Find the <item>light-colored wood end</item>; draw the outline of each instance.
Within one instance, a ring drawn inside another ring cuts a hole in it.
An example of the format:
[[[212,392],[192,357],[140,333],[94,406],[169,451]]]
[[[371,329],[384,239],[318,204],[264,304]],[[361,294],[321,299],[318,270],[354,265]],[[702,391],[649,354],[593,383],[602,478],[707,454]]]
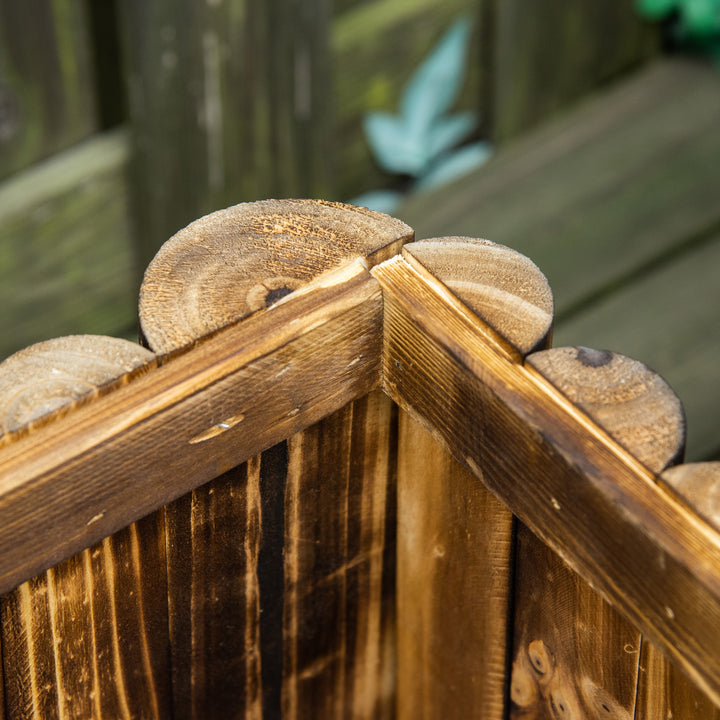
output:
[[[594,350],[582,347],[566,347],[537,352],[527,357],[527,363],[538,371],[615,440],[656,474],[682,458],[685,439],[685,421],[681,403],[675,393],[661,377],[638,361],[606,350]]]
[[[193,222],[165,243],[146,270],[140,293],[139,312],[142,332],[148,345],[159,353],[169,353],[273,303],[324,273],[356,258],[362,258],[370,267],[399,252],[402,244],[413,239],[413,230],[400,221],[370,210],[349,205],[309,200],[270,200],[237,205],[211,214]]]
[[[668,486],[676,493],[702,517],[720,531],[720,462],[707,462],[703,463],[688,463],[671,468],[662,473],[661,481]]]
[[[547,279],[529,258],[507,247],[486,240],[461,237],[446,237],[425,240],[403,247],[403,254],[406,259],[418,262],[430,272],[505,339],[524,354],[548,345],[553,319],[553,297]]]
[[[154,366],[154,354],[136,343],[106,336],[76,335],[57,338],[38,343],[21,350],[0,363],[0,436],[33,426],[74,406],[81,400],[93,397],[127,380],[136,373]]]

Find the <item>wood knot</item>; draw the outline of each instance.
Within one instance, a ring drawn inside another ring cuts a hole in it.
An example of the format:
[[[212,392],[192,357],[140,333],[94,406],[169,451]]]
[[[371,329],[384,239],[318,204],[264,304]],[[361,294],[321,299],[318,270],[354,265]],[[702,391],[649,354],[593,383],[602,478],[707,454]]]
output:
[[[602,367],[610,363],[613,357],[613,353],[608,350],[597,350],[580,346],[577,349],[577,359],[584,365],[590,367]]]

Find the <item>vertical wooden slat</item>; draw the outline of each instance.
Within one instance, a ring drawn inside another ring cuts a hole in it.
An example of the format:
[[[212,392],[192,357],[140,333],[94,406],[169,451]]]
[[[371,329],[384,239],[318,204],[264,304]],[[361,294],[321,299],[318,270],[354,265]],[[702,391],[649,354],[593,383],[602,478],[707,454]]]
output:
[[[614,720],[630,720],[635,703],[641,634],[596,594],[550,550],[519,522],[515,584],[515,608],[511,694],[512,718],[552,718],[552,707],[560,717],[602,717]]]
[[[401,719],[447,717],[457,718],[476,717],[498,720],[506,716],[508,634],[513,566],[513,519],[511,513],[407,412],[401,412],[399,444],[398,499],[398,714]],[[528,259],[505,247],[470,238],[443,238],[415,243],[402,249],[404,257],[421,271],[432,273],[454,294],[500,332],[518,356],[547,343],[552,321],[552,297],[544,276]]]
[[[642,679],[638,674],[642,638],[640,632],[623,618],[524,526],[519,525],[515,584],[515,613],[513,643],[512,717],[520,719],[530,712],[542,718],[560,710],[573,717],[585,714],[622,720],[633,718],[638,686]],[[639,363],[607,351],[596,351],[585,348],[561,348],[529,355],[528,361],[619,442],[657,473],[680,456],[684,443],[684,420],[680,403],[663,380]],[[558,502],[558,512],[565,511]]]
[[[95,545],[2,597],[3,663],[6,687],[6,705],[9,718],[115,718],[132,717],[169,718],[169,686],[167,609],[162,513],[156,513]]]
[[[632,2],[616,0],[599,4],[588,0],[569,2],[565,0],[544,0],[530,4],[519,0],[493,0],[494,10],[492,73],[492,106],[486,110],[491,114],[492,136],[499,141],[503,141],[525,129],[615,75],[628,70],[658,50],[659,29],[641,21]]]
[[[386,564],[392,564],[392,548],[386,540],[387,498],[394,490],[394,409],[389,399],[378,391],[352,404],[168,507],[168,558],[175,717],[179,718],[338,717],[366,718],[391,717],[393,699],[393,586],[387,581]]]
[[[503,718],[505,706],[507,622],[509,611],[513,541],[513,521],[511,513],[406,411],[400,414],[398,489],[399,495],[398,564],[398,715],[400,719],[448,717],[467,718]]]
[[[163,511],[159,511],[38,575],[0,598],[3,670],[6,690],[5,704],[8,718],[165,718],[170,714],[166,572]],[[101,336],[73,336],[38,343],[8,358],[0,366],[0,432],[12,443],[15,431],[31,432],[46,414],[103,392],[154,365],[154,355],[134,343]],[[106,511],[86,521],[89,526],[101,518]]]
[[[350,405],[334,415],[290,440],[285,517],[285,662],[283,670],[283,715],[290,718],[317,717],[377,718],[391,716],[393,698],[392,667],[388,662],[388,644],[392,645],[392,598],[383,582],[389,548],[386,542],[387,495],[393,492],[393,407],[387,397],[377,392]]]
[[[670,718],[676,720],[718,720],[720,716],[720,709],[715,705],[649,642],[644,642],[640,658],[640,678],[635,716],[633,720],[652,720],[656,718]]]
[[[288,0],[232,0],[221,3],[207,3],[134,0],[120,5],[129,90],[129,107],[133,154],[134,218],[138,233],[140,263],[143,269],[164,240],[196,217],[240,201],[271,197],[328,195],[327,163],[329,159],[326,104],[331,100],[327,88],[326,0],[299,3]]]
[[[260,718],[261,664],[258,632],[260,615],[257,569],[260,521],[258,459],[245,464],[174,502],[166,508],[169,610],[173,676],[174,717],[178,720],[185,718],[223,717]]]
[[[0,179],[80,140],[96,130],[95,104],[85,5],[81,0],[58,0],[53,3],[35,0],[19,3],[9,0],[0,1]]]

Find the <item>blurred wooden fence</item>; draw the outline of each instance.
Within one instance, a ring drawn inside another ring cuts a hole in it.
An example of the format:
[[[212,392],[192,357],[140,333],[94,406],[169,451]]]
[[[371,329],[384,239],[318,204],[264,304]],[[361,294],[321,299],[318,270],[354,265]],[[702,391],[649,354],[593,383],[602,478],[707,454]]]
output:
[[[128,0],[116,3],[97,0],[0,0],[0,357],[42,338],[81,332],[133,335],[138,274],[166,238],[197,216],[237,202],[272,196],[312,196],[343,200],[387,182],[373,161],[362,134],[362,114],[371,109],[395,110],[400,89],[451,21],[464,14],[474,21],[470,68],[460,106],[481,112],[483,135],[499,141],[512,137],[591,88],[649,57],[657,46],[656,32],[636,19],[631,0],[606,2],[550,0],[529,4],[514,0],[341,0],[219,0],[197,3],[186,0]]]

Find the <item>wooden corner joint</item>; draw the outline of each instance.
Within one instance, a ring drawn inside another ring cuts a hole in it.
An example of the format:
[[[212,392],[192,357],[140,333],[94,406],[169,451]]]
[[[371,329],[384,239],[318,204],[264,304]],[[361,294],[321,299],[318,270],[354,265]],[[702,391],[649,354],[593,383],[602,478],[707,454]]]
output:
[[[83,404],[59,422],[8,433],[0,457],[0,592],[126,525],[381,385],[394,401],[412,413],[553,549],[668,653],[712,698],[720,697],[720,533],[657,482],[659,474],[682,455],[684,423],[678,401],[667,386],[641,366],[611,353],[573,348],[550,349],[553,298],[546,280],[528,259],[508,248],[467,238],[444,238],[412,243],[412,230],[398,221],[362,209],[308,201],[268,201],[229,209],[198,220],[169,241],[147,270],[140,299],[141,328],[160,365],[94,401]],[[247,239],[239,252],[237,234]]]

